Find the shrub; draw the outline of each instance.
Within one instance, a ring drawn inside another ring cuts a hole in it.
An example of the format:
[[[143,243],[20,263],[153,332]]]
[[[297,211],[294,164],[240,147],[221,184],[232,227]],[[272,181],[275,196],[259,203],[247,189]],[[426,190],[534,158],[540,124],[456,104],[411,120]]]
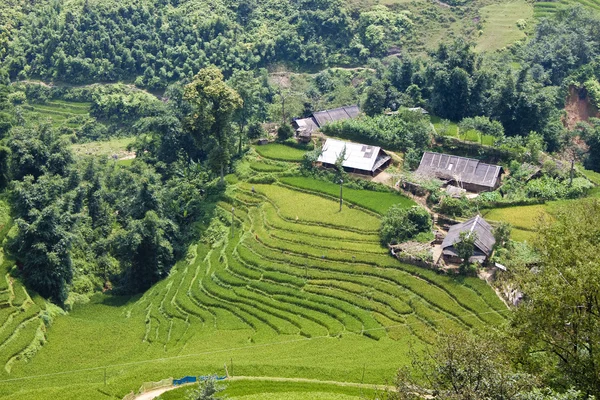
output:
[[[278,127],[277,131],[278,139],[283,142],[284,141],[292,137],[294,133],[293,128],[288,124],[284,124]]]
[[[251,122],[248,127],[248,130],[247,134],[248,138],[253,139],[264,137],[266,134],[266,132],[260,122]]]
[[[466,198],[455,198],[447,196],[442,198],[439,207],[439,212],[446,215],[457,217],[462,216],[468,213],[470,209],[470,204]]]
[[[381,241],[384,245],[388,243],[395,244],[414,238],[420,233],[430,231],[432,226],[431,217],[427,211],[421,207],[415,206],[408,208],[404,208],[398,205],[394,205],[387,212],[382,221],[380,232]]]

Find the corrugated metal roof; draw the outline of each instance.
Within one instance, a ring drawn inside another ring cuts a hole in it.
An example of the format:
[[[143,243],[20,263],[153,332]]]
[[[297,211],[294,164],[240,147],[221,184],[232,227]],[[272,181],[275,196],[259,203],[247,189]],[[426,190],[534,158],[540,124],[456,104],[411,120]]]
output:
[[[491,188],[495,187],[500,175],[502,171],[502,167],[500,166],[483,163],[478,160],[469,158],[438,153],[428,152],[424,152],[420,165],[416,172],[422,175],[432,175],[440,179],[453,180],[461,183],[475,184]]]
[[[359,109],[357,105],[352,105],[350,106],[345,106],[330,110],[321,111],[313,113],[313,117],[319,127],[331,122],[343,120],[354,118],[360,113]]]
[[[448,232],[442,243],[442,250],[452,246],[456,243],[460,241],[460,232],[474,232],[477,236],[475,242],[475,246],[482,252],[488,256],[491,255],[495,242],[492,226],[480,216],[478,214],[477,216],[459,224],[453,225]]]
[[[374,171],[391,158],[379,147],[349,142],[328,138],[323,146],[321,154],[318,159],[319,162],[330,164],[335,164],[338,158],[346,148],[345,158],[343,163],[343,167],[370,171]]]
[[[316,123],[312,117],[307,117],[309,118],[297,119],[293,121],[293,125],[295,125],[296,131],[305,131],[309,133],[317,130],[319,128],[318,127]]]

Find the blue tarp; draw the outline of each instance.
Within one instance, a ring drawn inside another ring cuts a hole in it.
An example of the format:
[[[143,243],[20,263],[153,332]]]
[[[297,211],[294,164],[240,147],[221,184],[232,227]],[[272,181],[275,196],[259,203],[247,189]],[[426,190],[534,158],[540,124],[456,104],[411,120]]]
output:
[[[227,376],[201,376],[197,377],[193,376],[185,376],[185,377],[178,379],[174,379],[173,381],[173,385],[178,386],[178,385],[182,385],[188,383],[193,383],[199,381],[205,381],[212,378],[218,381],[225,380]]]

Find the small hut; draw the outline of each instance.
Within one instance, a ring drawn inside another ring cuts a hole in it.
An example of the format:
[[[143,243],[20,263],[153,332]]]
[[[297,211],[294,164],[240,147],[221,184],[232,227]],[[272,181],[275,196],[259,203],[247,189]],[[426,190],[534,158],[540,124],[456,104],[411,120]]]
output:
[[[330,110],[326,110],[313,113],[309,118],[295,119],[292,121],[292,125],[296,133],[296,136],[299,141],[306,142],[311,141],[312,133],[315,132],[326,124],[332,122],[340,121],[357,117],[359,115],[360,111],[357,105],[350,105],[337,108]]]
[[[479,215],[460,224],[452,225],[442,243],[442,257],[446,263],[452,263],[456,264],[462,262],[454,245],[460,241],[460,234],[464,232],[477,235],[474,245],[475,249],[472,257],[470,257],[469,262],[473,263],[477,262],[482,264],[486,263],[490,256],[492,255],[495,243],[494,230],[490,224]]]

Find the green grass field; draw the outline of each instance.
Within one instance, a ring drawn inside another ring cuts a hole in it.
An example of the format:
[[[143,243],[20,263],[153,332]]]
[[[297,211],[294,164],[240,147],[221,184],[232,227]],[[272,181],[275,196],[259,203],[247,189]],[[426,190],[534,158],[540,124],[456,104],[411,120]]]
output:
[[[480,14],[483,20],[483,33],[477,40],[476,51],[493,51],[501,49],[525,37],[524,31],[518,28],[517,21],[522,20],[530,20],[533,16],[533,11],[534,7],[529,3],[523,0],[516,0],[493,4],[484,7],[480,9]]]
[[[0,397],[6,399],[115,399],[137,390],[142,383],[191,375],[224,374],[225,363],[234,376],[282,377],[381,384],[391,381],[399,366],[409,365],[409,348],[422,349],[432,344],[438,332],[467,329],[485,329],[504,322],[507,309],[485,282],[474,278],[457,279],[396,261],[380,246],[377,233],[380,221],[376,214],[345,205],[340,213],[338,202],[320,194],[303,192],[276,184],[252,184],[230,178],[230,201],[217,204],[223,221],[228,221],[231,207],[235,206],[236,223],[230,234],[211,246],[199,243],[191,247],[192,258],[178,263],[168,277],[139,297],[121,297],[96,294],[88,304],[76,305],[68,315],[56,317],[46,334],[48,341],[30,361],[13,360],[10,373],[0,369]],[[357,389],[317,384],[235,382],[227,392],[233,399],[262,400],[281,398],[348,400],[358,398]],[[358,203],[382,208],[397,201],[413,204],[395,193],[346,191]],[[316,192],[327,193],[331,189],[326,182],[318,181]],[[289,181],[299,187],[315,183],[301,179]],[[34,335],[23,332],[23,344]]]
[[[104,141],[97,141],[72,145],[71,148],[76,155],[81,156],[95,155],[96,156],[111,156],[116,154],[119,157],[125,156],[127,152],[127,146],[133,142],[136,139],[132,137],[124,137],[122,138],[116,138]],[[126,161],[130,162],[130,160],[122,160]]]
[[[397,204],[407,207],[417,205],[411,199],[393,192],[379,192],[364,190],[347,188],[343,188],[343,200],[383,215],[392,205]],[[339,185],[310,178],[304,177],[284,177],[279,180],[285,184],[302,189],[324,194],[338,198],[340,189]]]
[[[447,121],[447,132],[445,132],[445,135],[454,137],[458,137],[458,126],[455,122]],[[445,128],[441,118],[434,116],[430,116],[430,120],[433,125],[435,130],[441,134]]]
[[[263,157],[275,160],[286,161],[302,161],[305,151],[297,148],[277,143],[269,143],[269,144],[258,146],[254,146],[257,153]]]

